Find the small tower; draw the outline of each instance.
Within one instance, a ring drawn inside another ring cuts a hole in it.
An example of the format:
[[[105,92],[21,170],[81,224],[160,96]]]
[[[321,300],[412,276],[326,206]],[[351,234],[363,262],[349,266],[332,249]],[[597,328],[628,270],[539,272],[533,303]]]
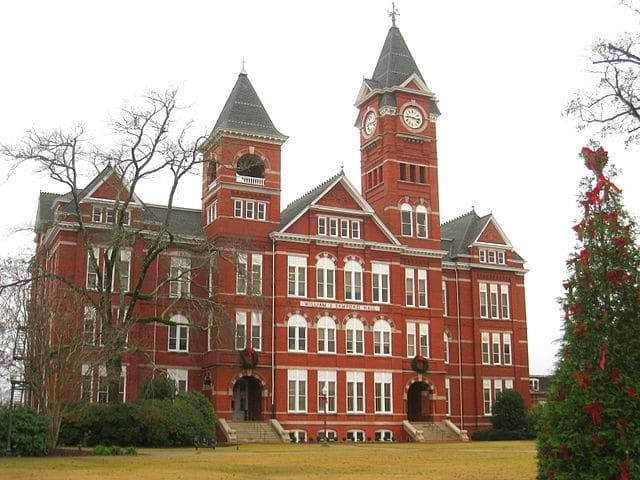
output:
[[[276,129],[243,68],[212,131],[202,149],[204,160],[202,184],[202,219],[207,238],[214,239],[221,237],[250,239],[263,239],[280,223],[281,155],[281,146],[288,138]]]
[[[440,233],[436,138],[436,121],[440,113],[435,95],[427,86],[395,22],[396,10],[392,14],[393,24],[389,30],[372,77],[364,80],[355,104],[359,111],[356,124],[360,131],[361,155],[361,188],[364,196],[378,214],[390,228],[405,244],[427,248],[438,248]]]

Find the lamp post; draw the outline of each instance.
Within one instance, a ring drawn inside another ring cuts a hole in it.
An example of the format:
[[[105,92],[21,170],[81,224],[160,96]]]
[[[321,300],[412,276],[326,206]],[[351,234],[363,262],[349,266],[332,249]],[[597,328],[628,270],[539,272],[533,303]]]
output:
[[[324,423],[323,446],[327,447],[328,445],[327,426],[327,411],[328,395],[328,391],[327,386],[325,381],[325,385],[323,387],[322,391],[322,395],[324,406]]]

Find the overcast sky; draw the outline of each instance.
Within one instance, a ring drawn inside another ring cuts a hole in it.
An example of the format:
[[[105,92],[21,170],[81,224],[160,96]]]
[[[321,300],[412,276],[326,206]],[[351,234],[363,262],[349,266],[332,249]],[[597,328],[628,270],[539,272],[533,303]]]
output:
[[[363,78],[371,76],[389,27],[390,0],[323,1],[319,2],[246,0],[224,1],[22,1],[0,2],[0,143],[13,143],[30,127],[46,129],[71,126],[81,121],[98,140],[123,100],[135,98],[148,88],[158,90],[178,86],[198,134],[211,130],[239,74],[244,56],[249,77],[277,128],[290,137],[283,148],[282,207],[339,171],[341,164],[352,182],[359,186],[359,143],[354,103]],[[593,85],[596,80],[586,72],[588,47],[596,37],[616,37],[621,31],[637,28],[636,18],[614,0],[540,0],[535,2],[476,0],[397,0],[397,23],[429,88],[436,93],[442,113],[437,125],[438,139],[441,218],[443,222],[474,209],[481,215],[492,212],[530,270],[526,277],[531,374],[551,372],[562,320],[557,301],[566,272],[565,262],[576,241],[571,227],[580,214],[575,202],[580,178],[587,172],[576,155],[593,133],[576,131],[575,122],[562,116],[563,108],[578,88]],[[32,233],[10,233],[33,222],[39,190],[61,191],[47,179],[24,173],[0,185],[2,255],[32,246]],[[624,149],[620,139],[604,139],[603,144],[622,173],[616,183],[623,188],[627,209],[637,217],[640,212],[638,148]],[[180,205],[199,208],[200,186],[196,178],[181,192]],[[144,202],[164,203],[164,195],[149,187],[139,193]]]

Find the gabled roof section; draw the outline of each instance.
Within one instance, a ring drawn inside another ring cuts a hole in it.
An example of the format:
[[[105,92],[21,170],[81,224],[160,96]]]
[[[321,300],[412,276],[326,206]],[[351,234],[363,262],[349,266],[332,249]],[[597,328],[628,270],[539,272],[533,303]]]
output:
[[[511,243],[501,229],[492,214],[490,214],[480,217],[473,209],[471,211],[441,225],[442,247],[449,252],[447,259],[452,260],[457,258],[461,255],[469,255],[469,247],[479,244],[487,244],[487,242],[482,242],[480,239],[486,231],[491,230],[501,236],[504,243],[500,242],[506,248],[512,251],[512,255],[515,260],[523,260],[513,249]]]
[[[246,73],[242,70],[211,133],[210,138],[218,134],[225,133],[247,135],[255,135],[268,138],[282,144],[288,137],[279,132],[274,125],[250,81]]]
[[[168,231],[176,235],[188,237],[205,238],[205,234],[202,225],[200,209],[190,209],[173,207],[170,212],[168,226]],[[146,205],[144,213],[147,221],[155,223],[163,223],[168,212],[167,206],[151,205]]]
[[[306,212],[315,205],[318,205],[322,198],[339,184],[343,187],[361,209],[363,214],[370,215],[392,244],[399,244],[398,241],[384,224],[375,214],[373,209],[366,201],[351,182],[346,177],[343,171],[342,171],[316,187],[287,206],[281,213],[281,221],[278,228],[278,232],[284,233],[287,229],[292,224]]]

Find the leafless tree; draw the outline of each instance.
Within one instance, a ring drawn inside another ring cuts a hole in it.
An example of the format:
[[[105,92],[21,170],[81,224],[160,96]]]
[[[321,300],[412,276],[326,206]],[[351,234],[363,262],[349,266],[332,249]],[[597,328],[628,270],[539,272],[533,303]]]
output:
[[[61,184],[68,199],[66,210],[58,212],[56,219],[74,225],[88,254],[88,268],[93,274],[92,285],[78,284],[78,280],[48,267],[47,251],[38,248],[31,274],[33,310],[28,320],[35,325],[51,321],[47,326],[64,350],[65,361],[72,364],[77,375],[80,365],[103,363],[106,367],[109,399],[117,400],[123,353],[145,351],[128,340],[128,333],[137,325],[154,322],[169,324],[166,313],[179,302],[181,310],[193,311],[191,328],[220,330],[225,311],[210,295],[206,273],[220,260],[234,261],[233,255],[200,237],[176,232],[174,202],[178,187],[189,175],[199,174],[202,157],[198,149],[204,138],[190,139],[190,125],[177,126],[174,119],[177,109],[177,91],[160,92],[148,92],[137,105],[123,106],[120,117],[112,123],[111,148],[104,148],[90,140],[83,127],[77,127],[70,132],[56,130],[47,132],[29,131],[19,146],[1,146],[0,152],[12,162],[12,169],[28,167]],[[111,189],[108,228],[96,228],[82,196],[87,174],[104,175],[103,188]],[[89,306],[101,323],[100,349],[87,348],[87,343],[56,330],[56,325],[82,321],[83,313],[67,305]],[[166,185],[166,202],[162,207],[154,208],[152,216],[146,215],[137,195],[141,185],[152,181]],[[191,258],[187,268],[171,269],[163,278],[157,278],[156,265],[176,252],[183,252]],[[160,310],[145,308],[164,291],[187,281],[191,288],[165,297]],[[136,251],[135,266],[125,273],[121,252]],[[44,372],[45,365],[36,368],[32,362],[30,378],[60,378]],[[56,392],[47,392],[47,400],[54,394],[63,399],[66,386],[59,380]],[[29,338],[29,349],[41,348]],[[50,320],[45,311],[54,316]]]
[[[566,108],[566,113],[578,119],[580,129],[595,125],[603,135],[610,134],[621,135],[627,145],[640,142],[640,33],[636,31],[622,34],[617,40],[612,41],[604,39],[597,39],[592,47],[590,59],[592,66],[591,72],[600,79],[592,90],[577,92]],[[640,10],[634,0],[628,0],[620,2],[640,18]]]

